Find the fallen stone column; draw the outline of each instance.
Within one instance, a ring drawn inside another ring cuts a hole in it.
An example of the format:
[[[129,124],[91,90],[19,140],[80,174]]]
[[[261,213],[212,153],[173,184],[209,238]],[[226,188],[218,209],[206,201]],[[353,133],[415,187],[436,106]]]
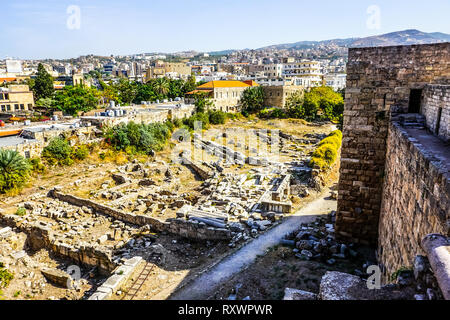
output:
[[[450,300],[450,240],[445,236],[438,234],[430,234],[422,239],[421,245],[426,253],[431,266],[440,288],[443,295],[446,300]]]
[[[214,220],[211,218],[194,217],[190,217],[191,220],[195,220],[218,228],[222,228],[225,229],[226,227],[226,225],[216,220]]]

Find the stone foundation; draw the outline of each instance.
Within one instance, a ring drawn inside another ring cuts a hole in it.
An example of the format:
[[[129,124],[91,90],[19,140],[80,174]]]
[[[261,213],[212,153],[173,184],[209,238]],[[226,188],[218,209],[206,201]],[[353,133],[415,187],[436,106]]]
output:
[[[61,257],[69,259],[78,264],[86,265],[92,267],[97,267],[100,273],[104,274],[108,274],[117,267],[112,260],[112,252],[109,250],[101,246],[93,246],[87,243],[81,243],[76,247],[72,246],[57,239],[56,235],[49,228],[41,226],[37,223],[27,223],[17,216],[11,215],[4,216],[0,214],[0,221],[6,225],[17,228],[28,235],[27,244],[32,250],[39,250],[44,248]]]
[[[156,232],[167,232],[187,238],[195,240],[229,240],[232,238],[231,231],[227,229],[208,227],[203,223],[199,223],[195,221],[190,221],[183,219],[168,219],[164,221],[144,215],[137,215],[121,211],[98,203],[88,199],[84,199],[71,195],[64,194],[54,189],[50,191],[49,196],[54,197],[58,199],[80,207],[90,207],[96,212],[107,215],[124,222],[141,226],[149,225],[152,230]]]

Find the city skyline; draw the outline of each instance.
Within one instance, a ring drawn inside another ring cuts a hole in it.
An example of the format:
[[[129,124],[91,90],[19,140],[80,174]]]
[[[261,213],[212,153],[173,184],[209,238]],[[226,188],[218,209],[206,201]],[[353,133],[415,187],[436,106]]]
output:
[[[84,0],[60,1],[49,0],[36,3],[29,1],[18,3],[8,3],[3,5],[6,15],[0,23],[3,31],[0,35],[0,58],[39,59],[48,58],[61,59],[90,54],[99,55],[125,55],[152,52],[175,52],[192,50],[203,52],[250,48],[254,49],[270,45],[308,40],[325,40],[339,38],[364,37],[408,29],[418,29],[425,32],[437,32],[450,33],[450,27],[445,17],[450,4],[441,0],[431,1],[436,5],[415,1],[397,1],[393,4],[386,1],[352,1],[352,5],[343,5],[328,1],[320,7],[313,3],[289,0],[277,2],[275,7],[271,1],[248,1],[243,3],[233,0],[217,3],[205,3],[198,0],[180,1],[169,3],[157,0],[148,3],[138,0],[112,5],[103,0],[94,2]]]

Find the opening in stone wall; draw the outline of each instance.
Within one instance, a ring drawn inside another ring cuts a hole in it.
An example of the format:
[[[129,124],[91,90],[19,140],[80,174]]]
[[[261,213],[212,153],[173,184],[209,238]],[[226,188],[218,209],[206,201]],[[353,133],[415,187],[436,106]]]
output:
[[[409,102],[408,113],[420,113],[421,100],[422,94],[422,89],[411,89],[410,94]]]
[[[437,135],[439,135],[440,126],[441,122],[442,113],[442,109],[440,106],[438,109],[436,124],[435,133]]]

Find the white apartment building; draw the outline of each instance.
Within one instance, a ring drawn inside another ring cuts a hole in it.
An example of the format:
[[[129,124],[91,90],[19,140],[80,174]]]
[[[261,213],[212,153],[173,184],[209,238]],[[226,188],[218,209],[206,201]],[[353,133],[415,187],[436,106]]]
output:
[[[300,85],[306,87],[320,86],[322,83],[322,74],[320,70],[320,64],[318,61],[302,60],[304,61],[288,63],[283,64],[282,74],[284,78],[288,79],[292,79],[296,82],[295,85]]]
[[[271,79],[281,78],[283,73],[283,65],[281,64],[268,64],[264,65],[264,76]]]
[[[324,76],[324,80],[326,84],[326,86],[332,87],[335,91],[342,89],[346,87],[346,74],[344,73],[339,73],[335,74],[328,74]]]

